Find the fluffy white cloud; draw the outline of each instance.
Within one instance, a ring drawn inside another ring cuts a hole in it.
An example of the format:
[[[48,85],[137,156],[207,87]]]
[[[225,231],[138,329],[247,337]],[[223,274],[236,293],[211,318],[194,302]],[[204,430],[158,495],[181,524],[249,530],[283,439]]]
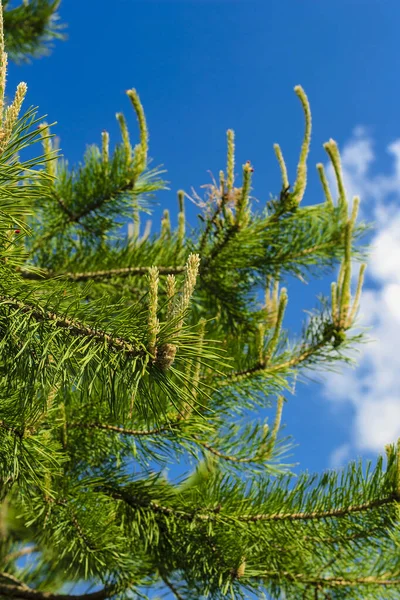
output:
[[[394,442],[400,435],[400,140],[396,140],[387,148],[392,163],[390,172],[378,173],[373,171],[375,156],[372,138],[364,128],[358,127],[341,152],[345,184],[349,197],[360,195],[362,216],[376,223],[371,243],[372,249],[368,264],[366,281],[360,308],[358,323],[371,328],[369,334],[374,341],[358,348],[360,352],[356,358],[358,366],[354,369],[345,367],[341,373],[329,374],[325,377],[324,394],[332,400],[351,403],[354,413],[352,445],[346,444],[338,448],[331,457],[332,466],[338,466],[356,450],[382,452],[386,443]],[[328,178],[334,182],[332,169],[328,167]]]
[[[382,451],[386,443],[394,441],[399,436],[400,428],[400,404],[398,396],[392,397],[386,395],[379,401],[372,399],[366,400],[360,408],[356,419],[355,428],[356,438],[360,449],[368,450],[371,449]]]
[[[344,466],[350,457],[351,449],[350,444],[344,444],[340,446],[332,453],[330,463],[331,461],[331,467],[335,469]]]

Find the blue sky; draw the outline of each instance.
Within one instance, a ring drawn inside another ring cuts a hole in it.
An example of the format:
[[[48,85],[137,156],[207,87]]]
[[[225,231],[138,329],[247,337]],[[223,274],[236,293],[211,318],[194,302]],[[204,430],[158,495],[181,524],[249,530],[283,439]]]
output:
[[[397,407],[395,371],[399,368],[394,337],[399,325],[397,300],[399,290],[400,242],[393,226],[399,201],[400,177],[396,168],[399,150],[395,143],[400,136],[399,101],[400,84],[398,31],[400,20],[400,3],[395,0],[220,0],[112,0],[63,0],[59,11],[68,26],[68,42],[57,43],[52,55],[23,66],[10,65],[8,93],[21,80],[28,82],[28,103],[38,105],[49,121],[59,122],[54,131],[61,139],[62,152],[71,164],[79,161],[87,144],[99,142],[102,129],[110,131],[112,141],[119,136],[114,114],[122,110],[128,117],[132,134],[137,126],[124,91],[135,86],[144,104],[150,131],[150,152],[155,165],[164,164],[172,191],[159,194],[160,209],[176,207],[176,191],[181,188],[188,192],[210,182],[209,170],[216,175],[225,165],[225,132],[229,127],[236,131],[238,176],[241,164],[250,159],[255,167],[253,195],[263,203],[280,189],[280,176],[271,145],[279,141],[293,178],[303,131],[303,116],[292,87],[300,83],[308,93],[313,115],[313,140],[309,163],[310,173],[306,204],[323,200],[314,164],[327,161],[321,144],[332,136],[347,153],[344,163],[348,187],[362,196],[364,215],[378,222],[374,239],[391,254],[391,265],[385,270],[381,265],[388,257],[374,253],[374,265],[367,283],[366,320],[384,341],[362,357],[360,369],[339,379],[330,377],[324,385],[299,386],[295,397],[289,399],[283,419],[298,445],[294,457],[305,470],[320,470],[361,454],[373,457],[383,443],[400,433],[400,411]],[[298,329],[301,310],[315,307],[315,294],[328,291],[331,278],[315,283],[289,286],[289,313],[286,325]],[[388,380],[377,384],[382,360],[390,373]],[[189,212],[191,225],[196,225],[195,210]],[[385,152],[391,143],[392,155]]]

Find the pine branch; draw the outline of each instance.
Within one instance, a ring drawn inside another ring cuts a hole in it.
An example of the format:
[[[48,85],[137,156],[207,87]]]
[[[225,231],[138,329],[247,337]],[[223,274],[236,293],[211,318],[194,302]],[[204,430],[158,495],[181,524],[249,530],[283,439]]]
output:
[[[392,494],[384,498],[374,500],[356,505],[351,505],[346,507],[342,507],[325,511],[301,512],[297,513],[288,513],[284,514],[280,513],[272,514],[244,515],[239,515],[236,517],[239,521],[246,522],[271,521],[296,521],[321,520],[329,518],[344,517],[348,516],[354,513],[364,512],[384,506],[396,503],[398,501],[397,494]]]
[[[165,575],[161,575],[161,578],[165,584],[171,591],[174,595],[177,600],[184,600],[183,596],[181,595],[177,589],[169,580]]]
[[[288,572],[278,572],[270,571],[263,574],[270,579],[275,579],[286,578],[294,582],[300,582],[306,585],[310,585],[329,588],[342,587],[369,586],[381,586],[385,587],[392,586],[400,586],[400,578],[395,578],[391,579],[386,577],[381,578],[372,576],[364,577],[351,577],[347,578],[337,577],[323,577],[315,578],[300,574],[296,574]]]
[[[198,253],[202,256],[204,252],[207,242],[208,237],[212,230],[213,225],[215,225],[217,217],[218,217],[222,209],[223,205],[225,201],[225,196],[223,195],[221,202],[217,204],[217,206],[212,215],[207,221],[206,226],[200,239],[198,249]]]
[[[95,199],[82,208],[78,213],[68,212],[69,217],[68,222],[70,224],[78,224],[86,217],[90,214],[100,209],[104,204],[108,203],[111,199],[111,197],[107,195],[104,195],[100,197]],[[115,193],[122,194],[126,192],[134,189],[135,185],[135,181],[129,181],[120,187]]]
[[[57,190],[53,188],[52,193],[58,204],[62,210],[68,217],[71,222],[73,222],[75,218],[75,216],[70,210],[63,199],[59,194]]]
[[[18,585],[0,584],[0,595],[4,595],[6,597],[18,598],[22,600],[104,600],[113,596],[118,592],[118,588],[109,587],[99,591],[86,594],[75,595],[69,594],[57,594],[49,592],[40,591],[29,588],[21,583]]]
[[[48,322],[60,329],[65,329],[72,335],[86,337],[102,342],[106,342],[108,346],[115,350],[124,352],[127,356],[132,357],[145,356],[145,352],[143,348],[136,347],[129,341],[119,337],[115,337],[103,331],[95,329],[78,321],[63,317],[54,312],[45,310],[40,307],[31,305],[31,304],[22,302],[12,297],[0,295],[0,303],[7,305],[21,312],[30,316],[37,321],[42,322]]]
[[[144,437],[158,436],[164,434],[173,434],[175,429],[184,424],[182,420],[172,422],[165,426],[156,428],[149,430],[137,430],[129,429],[107,424],[97,423],[90,423],[74,422],[68,423],[68,427],[75,428],[81,428],[96,429],[114,432],[123,435],[129,435],[137,437],[146,436]]]
[[[209,444],[195,437],[197,443],[202,446],[211,453],[219,458],[226,461],[235,463],[240,464],[244,464],[255,463],[260,462],[260,457],[259,455],[247,457],[238,457],[233,455],[229,455],[225,454]]]
[[[178,228],[165,210],[159,235],[141,234],[139,210],[149,211],[148,195],[163,188],[158,170],[148,171],[148,128],[137,91],[127,91],[139,122],[140,143],[133,148],[124,115],[117,113],[122,139],[110,155],[110,135],[103,131],[101,147],[90,147],[77,170],[56,161],[47,124],[41,128],[44,156],[21,163],[16,155],[37,138],[28,130],[34,121],[33,112],[17,121],[26,86],[20,85],[11,106],[4,106],[5,56],[0,47],[0,101],[3,117],[0,140],[0,258],[3,265],[0,309],[0,499],[9,494],[9,513],[0,504],[6,564],[37,550],[29,576],[30,585],[58,591],[66,581],[136,582],[138,586],[161,585],[160,577],[175,596],[226,597],[268,590],[277,597],[289,591],[293,597],[316,597],[326,586],[338,597],[383,585],[396,587],[400,565],[398,556],[397,507],[400,500],[400,446],[388,448],[385,472],[381,458],[371,472],[353,464],[339,476],[330,471],[317,478],[306,474],[294,482],[278,460],[288,445],[277,441],[287,380],[299,367],[330,368],[333,360],[351,361],[344,351],[363,338],[349,334],[359,305],[364,266],[352,297],[351,261],[361,255],[356,244],[364,226],[355,227],[358,201],[349,215],[337,145],[331,140],[326,146],[339,185],[339,206],[335,206],[323,170],[319,169],[326,202],[314,207],[300,207],[305,190],[312,119],[306,95],[298,85],[295,90],[302,103],[306,125],[293,191],[281,149],[274,146],[282,174],[283,192],[259,214],[250,207],[252,165],[244,164],[242,187],[235,188],[234,132],[228,131],[227,173],[209,188],[201,231],[187,235],[183,197],[179,192]],[[283,325],[288,296],[281,284],[288,274],[301,278],[331,269],[341,261],[340,274],[321,310],[310,317],[297,344],[291,344]],[[127,590],[122,583],[92,594],[74,596],[29,589],[12,574],[3,573],[0,595],[28,600],[102,600]],[[162,471],[174,455],[197,459],[196,471],[174,485]],[[268,397],[278,397],[274,425],[250,423],[248,409],[268,403]],[[259,308],[259,291],[267,280],[265,307]],[[135,224],[126,237],[120,230],[127,219]],[[32,0],[23,6],[53,5],[46,0]],[[174,277],[184,273],[182,286]]]
[[[36,546],[25,546],[19,550],[11,553],[5,556],[4,561],[6,564],[10,562],[12,562],[30,554],[35,553],[39,551],[39,548]]]
[[[31,56],[34,57],[48,53],[52,46],[52,41],[57,39],[62,40],[66,38],[61,32],[64,26],[58,22],[57,9],[59,5],[59,0],[30,0],[30,2],[23,2],[18,6],[5,11],[4,14],[4,23],[6,48],[12,59],[18,62],[27,62]]]
[[[25,428],[21,429],[13,425],[9,425],[2,420],[0,420],[0,428],[4,429],[9,432],[15,435],[21,439],[23,438],[26,432]]]
[[[346,517],[354,514],[368,511],[389,505],[395,505],[398,500],[397,494],[393,493],[383,498],[380,498],[356,505],[351,505],[324,511],[299,512],[285,513],[236,514],[224,512],[223,506],[219,504],[217,508],[205,512],[200,506],[195,512],[189,512],[173,507],[163,505],[157,502],[131,495],[124,490],[112,488],[106,486],[98,489],[112,496],[113,498],[122,500],[133,508],[137,507],[147,508],[153,512],[169,516],[174,516],[179,519],[190,522],[198,520],[201,521],[217,521],[220,517],[222,521],[235,521],[245,523],[251,523],[273,521],[300,521],[323,520],[330,518],[337,518]]]
[[[374,536],[382,535],[382,528],[376,527],[367,531],[363,531],[348,535],[344,535],[339,537],[328,537],[320,538],[313,536],[304,536],[302,539],[305,541],[309,541],[313,542],[317,544],[324,544],[333,545],[342,544],[346,542],[351,542],[357,540],[370,538]]]
[[[75,282],[93,280],[106,280],[115,277],[123,277],[147,275],[151,267],[125,267],[122,268],[94,271],[81,272],[55,273],[41,269],[40,271],[34,271],[23,269],[19,270],[23,278],[29,280],[39,280],[56,278],[60,278]],[[184,272],[185,266],[168,267],[160,266],[158,269],[160,275],[176,275]]]
[[[212,248],[209,255],[206,257],[204,269],[209,269],[211,265],[213,260],[220,254],[239,230],[238,224],[234,224],[229,226],[222,239],[216,242]]]
[[[212,514],[192,513],[177,509],[143,498],[137,496],[133,496],[122,490],[104,486],[98,490],[108,495],[117,500],[121,500],[131,507],[134,508],[147,508],[157,514],[162,514],[166,516],[173,516],[179,519],[191,522],[197,519],[201,521],[207,521],[212,520]],[[211,511],[211,513],[217,513],[220,511],[220,507],[219,507]]]
[[[13,575],[9,573],[4,572],[0,572],[0,579],[4,579],[13,583],[19,586],[20,589],[25,590],[29,590],[30,588],[24,583],[20,581]]]
[[[68,427],[75,428],[81,428],[96,429],[114,432],[123,435],[127,435],[135,437],[145,437],[158,436],[164,434],[174,435],[176,429],[182,426],[186,425],[186,420],[180,419],[165,426],[156,428],[149,430],[138,430],[128,429],[108,424],[94,423],[88,423],[76,422],[68,423]],[[193,436],[193,441],[207,450],[216,456],[226,461],[233,462],[240,464],[259,462],[260,460],[260,456],[255,456],[243,458],[225,454],[220,451],[209,444],[203,441],[196,436]]]
[[[270,364],[267,362],[258,362],[252,367],[250,367],[241,371],[234,371],[226,374],[223,379],[218,379],[218,383],[221,385],[229,385],[234,382],[237,382],[261,373],[265,373],[267,374],[284,371],[292,367],[297,366],[306,361],[320,350],[326,345],[330,344],[330,339],[325,339],[315,345],[308,348],[300,354],[280,363]]]

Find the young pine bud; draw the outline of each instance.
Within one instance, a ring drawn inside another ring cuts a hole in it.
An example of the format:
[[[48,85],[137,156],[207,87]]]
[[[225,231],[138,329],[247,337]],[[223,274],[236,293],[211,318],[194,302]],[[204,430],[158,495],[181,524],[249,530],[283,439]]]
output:
[[[274,329],[273,335],[268,345],[266,359],[267,363],[273,355],[276,349],[279,339],[281,333],[283,320],[288,300],[287,292],[285,288],[282,288],[281,290],[276,321]]]
[[[1,149],[4,150],[12,135],[13,129],[18,119],[22,104],[26,94],[27,90],[27,85],[22,81],[17,87],[17,88],[13,103],[7,107],[3,123],[2,130]]]
[[[353,325],[359,306],[364,277],[364,273],[366,268],[366,264],[362,264],[360,267],[359,274],[355,296],[352,309],[349,318],[348,323],[348,327]]]
[[[264,345],[265,331],[266,327],[264,323],[260,323],[257,327],[256,342],[257,353],[258,357],[258,361],[260,365],[264,363]]]
[[[180,303],[179,312],[185,312],[187,309],[195,288],[196,283],[199,270],[200,258],[198,254],[190,254],[187,262],[185,268],[185,278]]]
[[[116,113],[116,117],[118,121],[120,129],[127,162],[130,163],[132,156],[132,147],[130,141],[129,133],[126,121],[123,113]]]
[[[288,178],[287,169],[279,144],[274,144],[274,146],[273,147],[278,161],[281,172],[283,189],[287,190],[290,186]]]
[[[355,196],[353,203],[353,207],[351,216],[348,220],[346,225],[345,240],[345,254],[343,264],[344,265],[343,272],[343,281],[341,290],[340,313],[340,325],[342,328],[346,328],[348,323],[348,314],[350,309],[351,297],[351,254],[353,234],[353,230],[358,211],[359,203],[359,198]]]
[[[3,51],[4,46],[4,42],[1,44],[0,42],[0,122],[2,122],[5,102],[6,76],[7,74],[7,65],[8,59],[7,54]],[[2,12],[0,8],[1,18],[2,20]]]
[[[135,89],[131,89],[126,92],[131,101],[133,107],[136,113],[139,125],[140,136],[141,154],[141,165],[143,171],[147,165],[148,145],[148,138],[149,138],[146,120],[144,110],[137,92]]]
[[[103,163],[107,164],[109,161],[109,134],[107,131],[103,131],[102,134],[102,159]]]
[[[336,282],[332,282],[331,285],[331,304],[332,318],[332,322],[333,324],[337,324],[339,319],[338,308],[337,286]]]
[[[160,235],[161,239],[169,238],[171,233],[171,227],[169,210],[165,209],[163,213],[163,216],[161,222],[161,233]]]
[[[323,145],[331,161],[334,170],[338,188],[339,194],[339,207],[343,216],[347,213],[347,201],[345,189],[343,180],[341,163],[340,154],[336,142],[332,139],[331,139]]]
[[[248,160],[243,167],[243,185],[240,193],[237,199],[236,204],[236,225],[239,227],[246,224],[248,219],[248,213],[247,211],[249,202],[249,198],[251,186],[251,177],[254,169]]]
[[[293,187],[293,192],[292,197],[296,204],[299,205],[304,195],[307,182],[307,159],[309,151],[311,138],[311,113],[308,99],[302,87],[297,85],[294,89],[301,102],[305,117],[305,131],[298,164],[296,181]]]
[[[220,192],[221,196],[224,196],[225,192],[225,175],[223,171],[221,169],[219,173],[219,178]]]
[[[152,221],[148,219],[146,221],[144,229],[143,234],[138,241],[139,241],[140,244],[146,241],[150,235],[152,226]],[[137,229],[137,234],[139,237],[140,221],[140,216],[138,211],[137,210],[137,215],[139,218],[139,226]],[[135,212],[134,214],[134,219],[135,217]]]
[[[282,415],[284,400],[284,396],[279,396],[277,400],[277,404],[275,418],[274,423],[269,442],[271,450],[269,451],[271,452],[275,445],[277,437],[280,427]]]
[[[238,579],[244,576],[246,568],[246,561],[245,557],[242,557],[241,562],[236,571],[236,576]]]
[[[139,209],[137,201],[135,197],[133,204],[133,208],[132,217],[133,221],[132,238],[132,244],[135,245],[138,241],[140,233],[140,223],[141,225]]]
[[[185,267],[185,277],[182,291],[180,296],[176,301],[174,305],[174,309],[171,315],[171,317],[179,316],[179,320],[177,326],[178,332],[182,327],[185,313],[189,306],[195,287],[199,270],[200,258],[198,254],[190,254]]]
[[[228,192],[232,190],[234,182],[235,153],[235,146],[234,139],[235,135],[233,130],[229,129],[227,132],[227,179],[226,184],[227,182],[227,188]]]
[[[192,382],[193,396],[196,397],[197,395],[200,378],[201,362],[200,357],[204,341],[206,319],[200,319],[198,326],[199,335],[198,348],[198,355],[195,361],[193,376]]]
[[[178,193],[179,210],[178,217],[178,242],[180,247],[182,247],[185,236],[185,214],[184,197],[184,193],[181,189]]]
[[[168,304],[168,314],[171,315],[173,311],[174,301],[175,303],[176,285],[176,280],[175,276],[171,274],[167,276],[166,283],[166,293]]]
[[[157,352],[157,338],[160,328],[157,316],[158,306],[158,293],[159,273],[157,267],[150,267],[148,276],[149,292],[148,321],[148,352],[155,357]]]
[[[54,150],[52,140],[50,136],[50,129],[47,123],[43,123],[39,126],[39,130],[42,138],[42,143],[45,159],[46,157],[46,170],[49,175],[55,177],[56,173],[56,163],[54,155]]]
[[[273,280],[271,276],[267,276],[267,282],[265,296],[265,304],[266,322],[269,327],[275,327],[278,313],[279,299],[279,279],[277,274]],[[271,283],[272,285],[272,291],[271,288]]]
[[[326,176],[323,164],[318,162],[317,167],[317,168],[319,176],[323,189],[326,200],[327,203],[329,207],[333,208],[335,206],[334,205],[333,201],[328,182]]]

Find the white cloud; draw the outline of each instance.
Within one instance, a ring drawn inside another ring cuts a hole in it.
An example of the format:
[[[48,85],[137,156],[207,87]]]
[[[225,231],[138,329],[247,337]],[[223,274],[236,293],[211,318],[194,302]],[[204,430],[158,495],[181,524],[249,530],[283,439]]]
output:
[[[331,468],[336,469],[341,467],[345,465],[350,456],[351,448],[350,444],[344,444],[340,446],[332,453],[330,461]]]
[[[384,224],[377,224],[378,229],[373,242],[373,250],[369,264],[370,270],[375,279],[384,284],[388,282],[400,282],[400,216]],[[399,185],[399,193],[400,191],[400,183]]]
[[[351,448],[364,451],[383,452],[385,444],[393,442],[400,436],[400,139],[393,142],[387,149],[391,159],[391,170],[385,173],[377,173],[372,170],[376,158],[372,138],[364,128],[359,127],[341,151],[344,180],[349,197],[360,196],[362,216],[368,221],[372,220],[375,224],[367,270],[367,277],[361,302],[358,323],[363,326],[371,327],[369,334],[376,341],[360,346],[356,369],[344,368],[341,373],[329,374],[325,377],[324,394],[333,401],[339,401],[351,404],[354,412],[353,431],[351,446],[346,444],[336,449],[331,458],[332,465],[340,465],[351,453]],[[333,170],[329,166],[327,170],[329,179],[333,182]]]
[[[399,436],[400,424],[400,402],[398,396],[385,396],[381,399],[370,399],[365,401],[359,408],[355,424],[355,429],[357,444],[361,450],[368,450],[372,449],[382,452],[386,444],[392,442]]]

